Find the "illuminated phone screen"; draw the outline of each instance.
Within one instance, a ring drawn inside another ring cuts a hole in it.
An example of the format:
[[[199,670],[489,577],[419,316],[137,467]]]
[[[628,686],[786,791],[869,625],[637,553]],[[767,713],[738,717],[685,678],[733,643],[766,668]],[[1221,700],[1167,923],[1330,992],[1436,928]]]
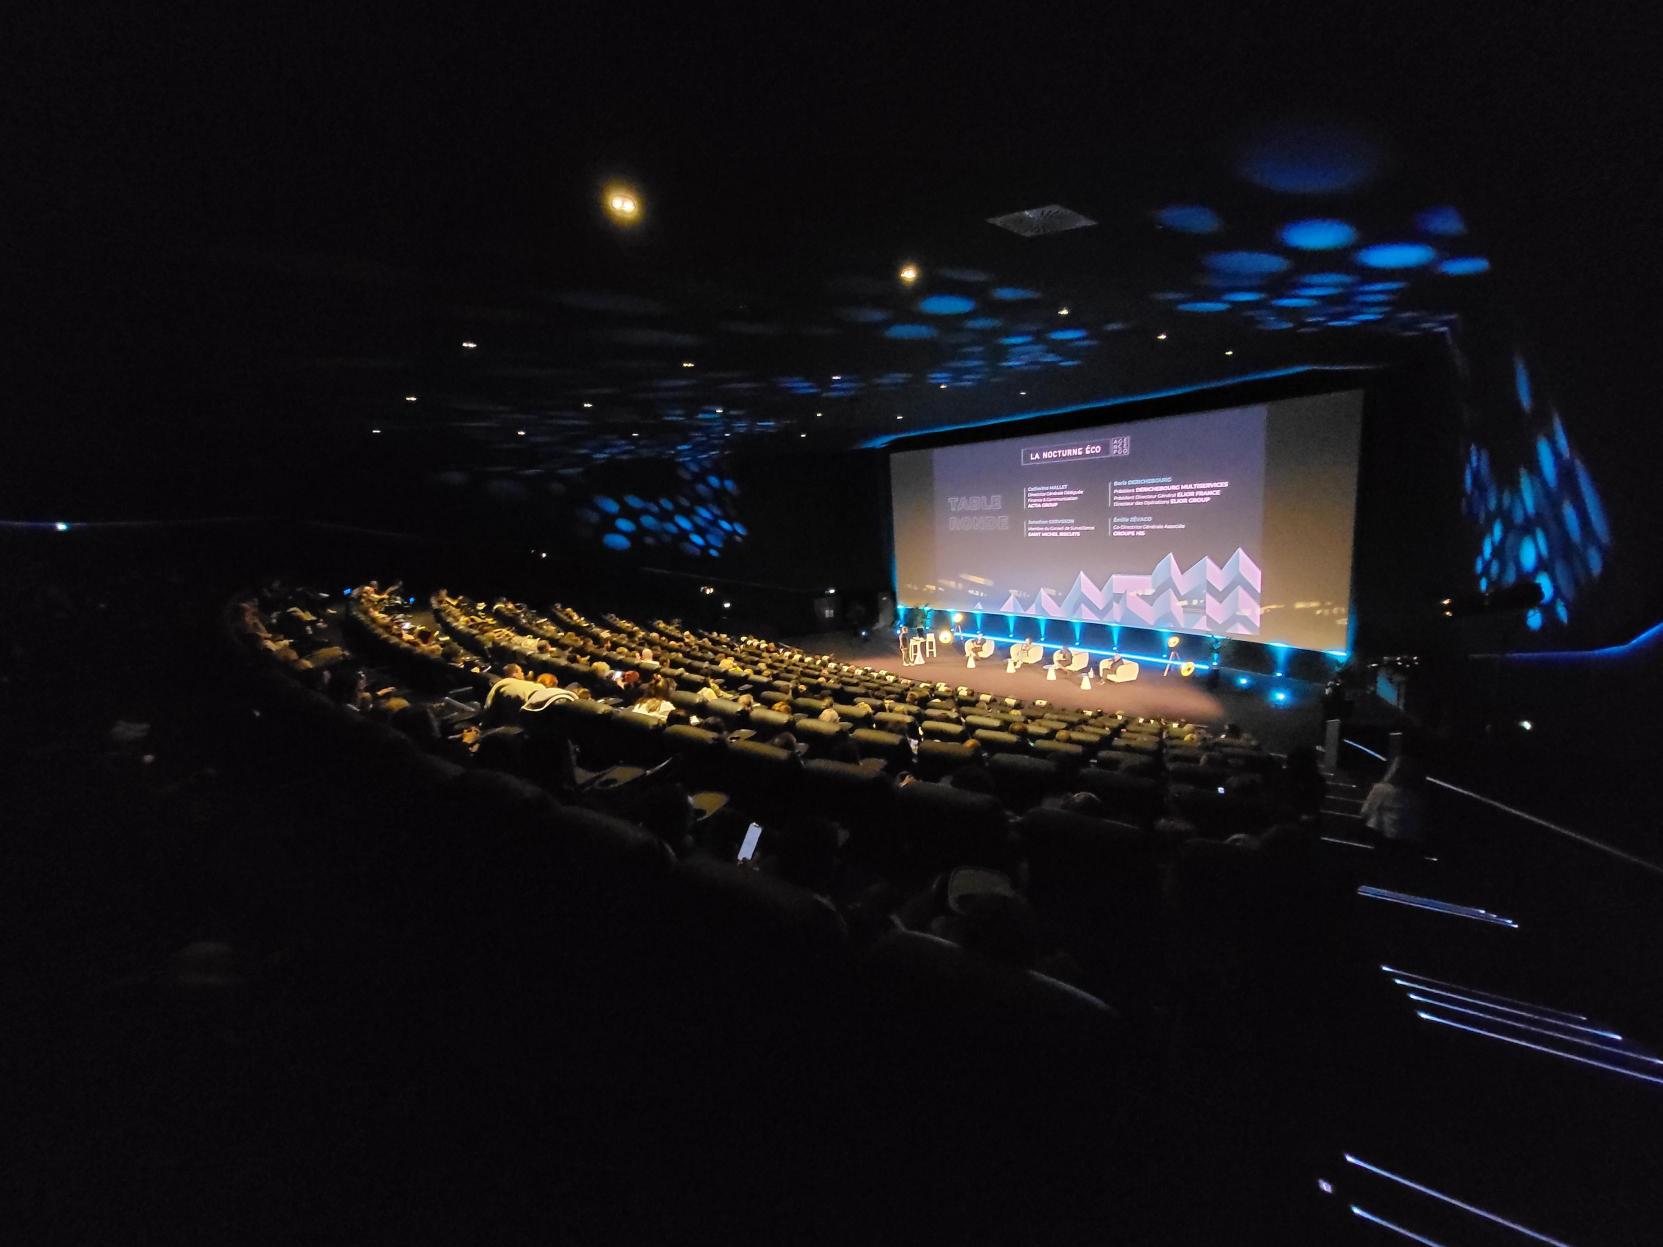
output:
[[[753,822],[749,826],[747,830],[736,860],[742,862],[753,860],[763,830],[761,824]]]

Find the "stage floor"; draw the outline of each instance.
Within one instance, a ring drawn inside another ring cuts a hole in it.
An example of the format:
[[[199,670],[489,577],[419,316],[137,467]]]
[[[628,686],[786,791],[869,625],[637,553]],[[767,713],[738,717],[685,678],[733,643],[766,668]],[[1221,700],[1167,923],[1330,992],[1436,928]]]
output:
[[[1131,716],[1183,719],[1218,728],[1235,721],[1269,748],[1281,753],[1298,744],[1321,744],[1320,691],[1296,680],[1277,681],[1287,700],[1272,704],[1261,681],[1255,680],[1252,691],[1238,691],[1233,675],[1226,673],[1217,692],[1206,690],[1203,677],[1183,678],[1175,671],[1163,677],[1160,665],[1143,663],[1138,680],[1117,684],[1093,680],[1091,690],[1081,690],[1078,677],[1047,680],[1042,664],[1025,665],[1015,673],[1007,673],[1001,644],[1000,656],[968,669],[959,644],[941,646],[937,657],[911,667],[903,664],[892,635],[870,634],[864,641],[847,633],[818,633],[783,640],[808,652],[828,654],[840,661],[884,670],[912,680],[964,685],[995,697],[1018,697],[1029,703],[1041,698],[1061,708],[1109,710]]]

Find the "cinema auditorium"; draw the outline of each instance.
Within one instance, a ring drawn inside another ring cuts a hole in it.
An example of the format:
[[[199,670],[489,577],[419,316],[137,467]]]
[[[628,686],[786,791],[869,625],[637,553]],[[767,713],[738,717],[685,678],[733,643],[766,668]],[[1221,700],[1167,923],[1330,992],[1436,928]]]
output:
[[[8,974],[8,1242],[108,1244],[1272,1244],[1590,1247],[1655,1243],[1663,1220],[1663,857],[1655,773],[1663,647],[1658,225],[1663,109],[1641,21],[1569,7],[1269,6],[1191,13],[1120,8],[729,11],[348,12],[66,13],[8,43],[21,127],[8,172],[15,316],[0,520]]]

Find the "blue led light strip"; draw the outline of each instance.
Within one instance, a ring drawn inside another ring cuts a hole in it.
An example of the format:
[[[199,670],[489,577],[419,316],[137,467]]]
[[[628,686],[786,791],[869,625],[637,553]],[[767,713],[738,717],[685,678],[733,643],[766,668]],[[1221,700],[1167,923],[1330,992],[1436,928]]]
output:
[[[1503,994],[1472,988],[1468,986],[1427,975],[1381,964],[1380,970],[1390,975],[1417,980],[1419,984],[1435,985],[1474,997],[1480,997],[1488,1000],[1499,1001],[1537,1010],[1542,1013],[1585,1022],[1590,1020],[1587,1015],[1540,1005],[1533,1002],[1510,997]]]
[[[1385,755],[1379,753],[1355,741],[1346,738],[1343,743],[1352,747],[1380,761],[1387,761]]]
[[[1400,978],[1394,978],[1394,983],[1414,990],[1426,992],[1434,996],[1460,1001],[1466,1004],[1531,1018],[1535,1020],[1585,1032],[1620,1041],[1624,1038],[1617,1033],[1551,1016],[1551,1011],[1538,1011],[1496,1003],[1454,991],[1431,987]]]
[[[1525,1030],[1564,1042],[1578,1043],[1615,1057],[1663,1066],[1663,1060],[1637,1052],[1632,1052],[1591,1039],[1565,1034],[1532,1024],[1488,1014],[1478,1010],[1435,999],[1410,992],[1407,997],[1414,1002],[1477,1018],[1481,1020]]]
[[[1554,1247],[1569,1247],[1569,1245],[1477,1207],[1364,1161],[1346,1152],[1344,1158],[1347,1163],[1483,1218]]]
[[[1441,1243],[1406,1229],[1352,1204],[1349,1207],[1352,1214],[1362,1219],[1387,1229],[1401,1236],[1429,1247],[1445,1247]]]
[[[1516,921],[1479,908],[1397,892],[1368,885],[1361,885],[1357,890],[1358,894],[1370,899],[1381,900],[1452,916],[1461,917],[1514,929],[1519,928]]]
[[[1548,1047],[1515,1037],[1500,1034],[1451,1019],[1438,1016],[1417,1009],[1418,1018],[1535,1051],[1614,1072],[1636,1079],[1663,1086],[1663,1078],[1613,1065],[1606,1062]]]

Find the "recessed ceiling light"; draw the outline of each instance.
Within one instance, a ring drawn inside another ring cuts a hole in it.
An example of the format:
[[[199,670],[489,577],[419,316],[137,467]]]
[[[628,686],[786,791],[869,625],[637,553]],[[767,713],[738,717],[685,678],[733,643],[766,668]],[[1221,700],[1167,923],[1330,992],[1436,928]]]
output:
[[[581,405],[585,409],[591,409],[593,406],[593,404],[589,402],[585,402]]]
[[[911,285],[916,282],[919,276],[919,269],[915,264],[909,263],[901,267],[898,274],[899,278],[903,284]]]
[[[462,349],[469,350],[477,349],[477,343],[470,340],[465,340],[460,343]]]
[[[838,381],[842,379],[841,374],[834,374],[831,376],[831,380]]]
[[[1019,396],[1027,396],[1027,391],[1019,391]]]
[[[694,361],[682,361],[681,366],[684,368],[693,368],[695,365]]]
[[[1167,334],[1163,332],[1157,335],[1156,334],[1157,340],[1163,341],[1167,339]]]
[[[607,187],[604,199],[607,210],[615,221],[622,224],[632,224],[639,220],[641,212],[641,202],[637,193],[630,187],[619,185]]]
[[[378,435],[383,431],[379,428],[372,428],[372,434]]]
[[[526,431],[522,429],[516,431],[516,435],[520,437],[526,437]]]
[[[724,409],[720,407],[717,407],[713,409],[716,414],[724,414]]]
[[[1062,316],[1066,316],[1070,314],[1070,309],[1065,306],[1058,308],[1058,315]]]
[[[806,438],[808,434],[804,433],[800,433],[799,436],[801,438]]]
[[[946,383],[940,383],[939,386],[940,389],[944,389],[948,388]]]
[[[640,435],[639,432],[634,432],[631,434],[632,438],[639,438]]]
[[[904,419],[904,416],[898,413],[895,418],[898,422]]]
[[[1233,349],[1228,349],[1223,353],[1227,356],[1233,356]]]
[[[404,401],[411,403],[417,402],[417,396],[412,394],[404,396]]]

